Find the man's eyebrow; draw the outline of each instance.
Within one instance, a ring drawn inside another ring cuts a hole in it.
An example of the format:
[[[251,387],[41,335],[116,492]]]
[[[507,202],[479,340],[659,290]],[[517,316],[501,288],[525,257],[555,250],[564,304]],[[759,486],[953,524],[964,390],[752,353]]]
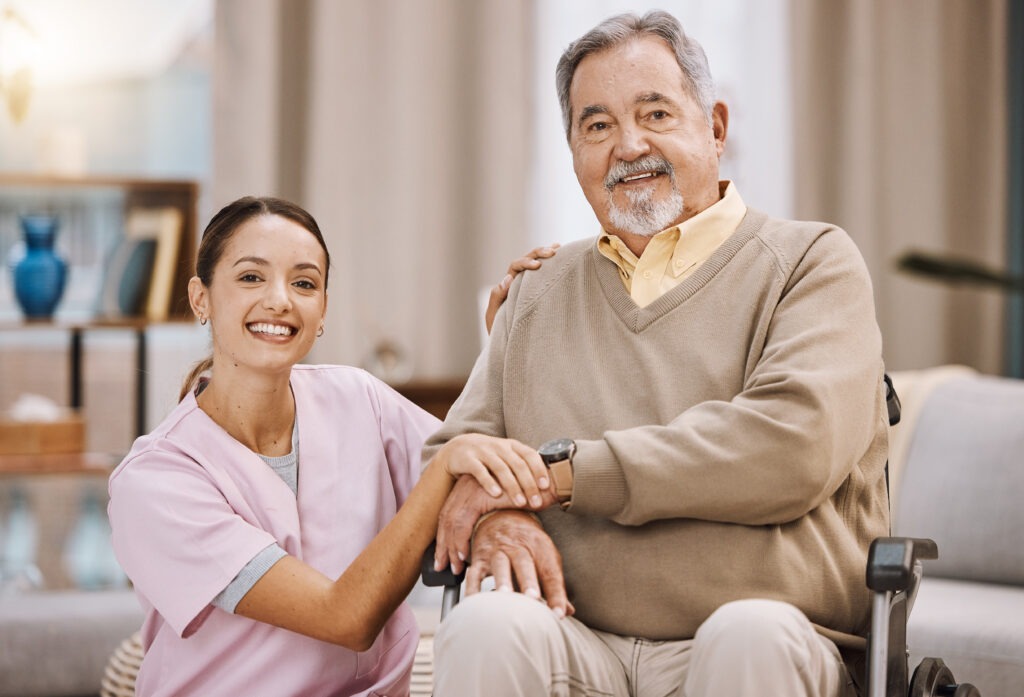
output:
[[[608,114],[608,108],[601,105],[589,105],[581,110],[579,117],[577,120],[577,125],[580,126],[588,119],[593,116],[599,114]]]
[[[639,94],[634,101],[635,104],[659,104],[664,103],[675,107],[676,102],[667,96],[659,92],[653,91]],[[581,110],[580,114],[577,120],[577,127],[581,126],[586,120],[595,115],[609,113],[608,107],[601,105],[589,105]]]

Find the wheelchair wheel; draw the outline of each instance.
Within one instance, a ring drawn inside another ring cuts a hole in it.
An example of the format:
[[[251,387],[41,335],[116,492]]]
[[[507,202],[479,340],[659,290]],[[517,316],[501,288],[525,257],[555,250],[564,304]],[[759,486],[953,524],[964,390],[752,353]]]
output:
[[[909,697],[980,697],[980,693],[973,685],[966,683],[958,685],[952,673],[941,658],[925,658],[915,670],[910,684]]]

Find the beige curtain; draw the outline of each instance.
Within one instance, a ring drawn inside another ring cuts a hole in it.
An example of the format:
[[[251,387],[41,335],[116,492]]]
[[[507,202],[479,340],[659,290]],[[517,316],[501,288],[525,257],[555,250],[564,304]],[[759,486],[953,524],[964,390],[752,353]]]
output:
[[[1001,372],[1003,347],[1003,298],[997,291],[950,287],[897,272],[893,262],[905,251],[913,249],[973,259],[996,268],[1005,268],[1006,211],[1006,0],[791,0],[795,110],[795,206],[798,217],[827,220],[843,226],[861,247],[872,273],[889,369],[910,369],[957,362],[991,373]]]
[[[509,261],[527,250],[526,205],[531,103],[532,3],[497,0],[219,0],[216,6],[213,208],[249,192],[288,197],[309,208],[323,228],[333,257],[326,333],[314,350],[312,361],[366,365],[368,355],[382,340],[398,345],[417,379],[467,376],[479,349],[478,289],[500,280]]]

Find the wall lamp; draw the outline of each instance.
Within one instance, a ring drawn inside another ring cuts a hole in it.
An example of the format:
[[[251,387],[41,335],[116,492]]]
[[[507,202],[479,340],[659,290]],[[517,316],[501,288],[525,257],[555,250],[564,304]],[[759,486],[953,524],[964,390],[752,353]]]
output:
[[[33,83],[32,59],[37,48],[38,37],[32,26],[15,10],[9,6],[0,10],[0,94],[13,121],[19,124],[24,118],[28,109]]]

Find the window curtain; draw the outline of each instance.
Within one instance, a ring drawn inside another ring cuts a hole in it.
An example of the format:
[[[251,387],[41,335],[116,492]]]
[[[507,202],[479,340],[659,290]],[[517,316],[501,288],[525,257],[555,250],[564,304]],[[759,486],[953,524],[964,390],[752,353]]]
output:
[[[791,0],[794,78],[795,150],[795,209],[798,217],[831,221],[847,230],[862,250],[872,273],[887,365],[891,369],[913,369],[958,362],[991,374],[1003,370],[1004,296],[997,290],[950,286],[898,272],[894,263],[906,251],[915,250],[972,260],[998,270],[1007,268],[1006,0],[845,0],[834,2]]]
[[[526,220],[531,101],[532,3],[496,0],[346,0],[218,0],[215,23],[213,210],[243,194],[271,194],[291,199],[311,210],[325,233],[332,256],[326,331],[309,360],[379,367],[386,377],[440,379],[467,376],[480,347],[479,289],[499,282],[509,261],[529,249]],[[389,345],[398,356],[384,352],[373,357],[380,346]]]

